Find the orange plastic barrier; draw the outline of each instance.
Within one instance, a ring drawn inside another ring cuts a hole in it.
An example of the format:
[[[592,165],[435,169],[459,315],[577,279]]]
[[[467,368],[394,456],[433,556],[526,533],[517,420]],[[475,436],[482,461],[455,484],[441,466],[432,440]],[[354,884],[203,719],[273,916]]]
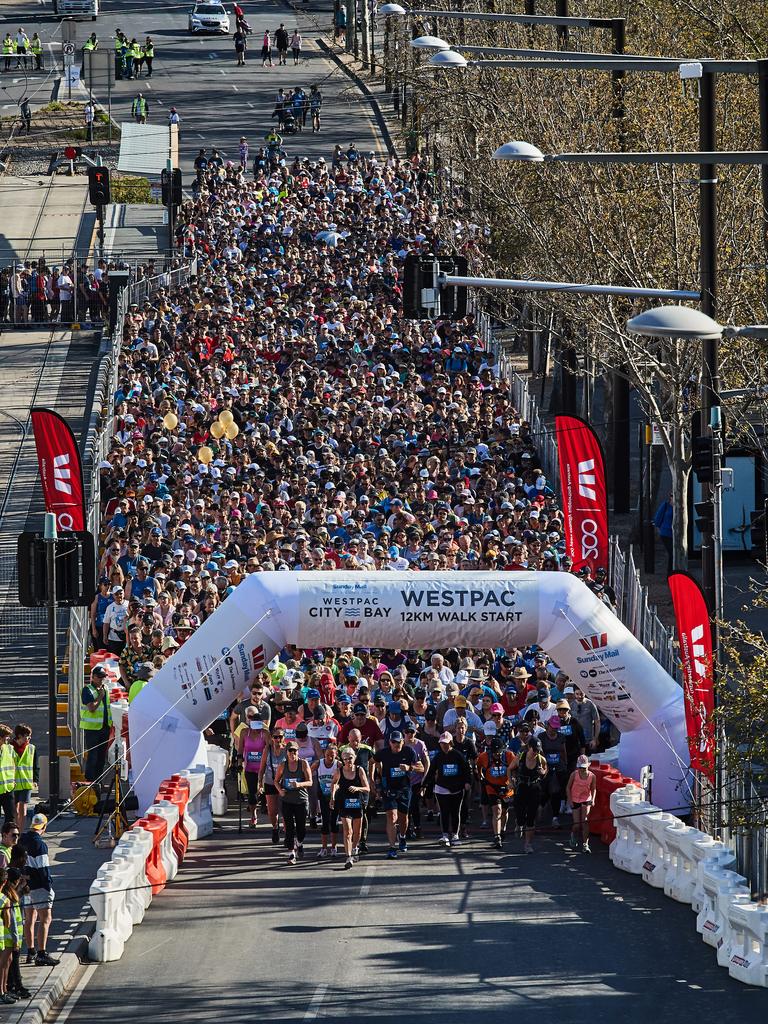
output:
[[[167,874],[161,858],[161,844],[167,835],[168,823],[164,818],[151,814],[135,822],[136,827],[141,827],[151,835],[153,840],[153,845],[151,853],[146,862],[146,875],[152,887],[153,895],[157,895],[164,889],[167,882]]]
[[[621,774],[617,769],[599,762],[591,762],[590,768],[596,777],[596,791],[595,804],[589,819],[590,833],[599,836],[602,842],[608,845],[617,837],[610,804],[610,796],[617,790],[629,784],[639,785],[636,781]]]
[[[187,803],[188,795],[184,793],[180,787],[168,782],[163,782],[157,791],[156,800],[165,800],[177,806],[179,813],[179,817],[172,834],[172,844],[180,866],[183,861],[188,846],[189,838],[183,820],[183,813]]]
[[[189,842],[189,835],[186,822],[186,811],[190,797],[189,782],[185,779],[178,779],[167,784],[165,782],[161,788],[170,792],[172,791],[174,795],[165,797],[177,805],[179,809],[179,825],[180,831],[183,837],[184,848],[185,852]]]

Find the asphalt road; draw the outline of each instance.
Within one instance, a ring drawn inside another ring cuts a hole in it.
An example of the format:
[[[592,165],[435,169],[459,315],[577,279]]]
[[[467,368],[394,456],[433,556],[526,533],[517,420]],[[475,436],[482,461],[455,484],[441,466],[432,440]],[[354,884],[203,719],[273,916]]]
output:
[[[188,173],[200,147],[218,147],[227,158],[237,162],[239,138],[246,135],[253,153],[270,126],[276,90],[300,85],[307,91],[316,83],[324,94],[322,130],[318,136],[306,131],[287,140],[288,155],[329,156],[335,143],[355,143],[362,149],[383,151],[370,107],[344,73],[321,52],[316,42],[320,26],[327,27],[331,18],[328,0],[305,3],[298,17],[288,4],[269,0],[242,3],[253,32],[245,68],[236,67],[231,36],[190,36],[187,30],[187,16],[191,3],[159,3],[155,0],[104,0],[97,22],[77,21],[79,46],[94,29],[102,46],[112,50],[115,30],[120,27],[129,37],[152,37],[156,51],[152,80],[117,81],[112,95],[112,113],[116,121],[130,120],[130,103],[140,89],[150,101],[150,124],[166,124],[170,107],[175,105],[181,119],[180,166]],[[282,20],[290,33],[297,24],[304,40],[304,54],[299,66],[276,67],[261,68],[260,45],[265,28],[274,32]],[[50,1],[38,6],[13,0],[3,3],[3,14],[7,24],[22,24],[29,32],[37,30],[44,42],[60,40],[59,22],[53,18]]]
[[[97,966],[67,1019],[72,1024],[112,1018],[119,1005],[121,1024],[152,1020],[156,1024],[218,1020],[234,1024],[251,1024],[254,1019],[274,1021],[397,1022],[418,1020],[424,1024],[508,1024],[512,1014],[532,1014],[537,1024],[646,1024],[649,1019],[697,1024],[703,1019],[750,1024],[764,1021],[768,999],[764,990],[747,988],[731,980],[696,934],[693,912],[612,867],[603,846],[590,856],[568,851],[564,834],[543,839],[536,856],[524,856],[517,841],[500,854],[490,851],[486,837],[449,852],[439,851],[431,840],[412,844],[407,856],[389,862],[377,836],[376,851],[347,872],[340,861],[315,862],[317,840],[311,832],[305,862],[289,868],[261,825],[255,836],[229,827],[195,848],[180,877],[155,901],[120,962]]]

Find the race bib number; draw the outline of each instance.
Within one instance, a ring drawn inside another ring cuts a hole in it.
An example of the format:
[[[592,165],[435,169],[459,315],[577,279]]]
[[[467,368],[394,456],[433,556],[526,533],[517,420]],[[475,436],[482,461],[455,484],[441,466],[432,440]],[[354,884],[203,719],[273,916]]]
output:
[[[443,764],[442,773],[445,777],[451,776],[458,776],[458,764]]]
[[[572,735],[572,725],[567,725],[562,726],[558,731],[561,736],[568,736]]]
[[[319,782],[321,791],[325,795],[330,795],[332,786],[332,780],[329,778],[321,778]]]
[[[560,754],[555,752],[547,753],[547,762],[550,764],[560,764]]]
[[[288,778],[285,782],[285,789],[291,789],[296,788],[297,779],[292,778]]]
[[[296,732],[295,727],[291,728],[286,726],[284,730],[286,740],[296,739]]]
[[[248,751],[246,755],[246,763],[250,765],[260,764],[262,757],[262,751]]]
[[[402,778],[405,776],[405,772],[399,767],[393,767],[390,771],[390,777],[393,779]]]
[[[492,777],[505,777],[507,773],[506,768],[501,766],[495,766],[490,768],[490,773]]]
[[[356,810],[361,808],[361,802],[359,797],[354,796],[350,796],[344,799],[344,808],[348,810]]]

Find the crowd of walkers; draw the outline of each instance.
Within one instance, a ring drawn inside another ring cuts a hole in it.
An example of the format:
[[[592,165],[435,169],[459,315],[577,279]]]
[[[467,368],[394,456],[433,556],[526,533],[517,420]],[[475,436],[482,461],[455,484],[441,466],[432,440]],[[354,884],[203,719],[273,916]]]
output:
[[[117,654],[124,683],[135,694],[250,573],[263,571],[436,570],[570,572],[558,499],[539,462],[538,439],[513,405],[492,353],[483,346],[473,316],[433,323],[404,320],[400,314],[405,256],[449,244],[470,254],[482,241],[482,227],[467,223],[419,158],[382,160],[338,147],[329,161],[279,156],[247,168],[205,158],[198,167],[194,198],[181,206],[176,238],[180,257],[197,259],[197,275],[179,288],[162,287],[126,315],[110,454],[100,467],[105,542],[91,621],[94,644]],[[615,732],[587,697],[540,649],[454,649],[444,651],[286,650],[255,679],[253,690],[210,727],[209,736],[234,751],[254,826],[263,801],[274,844],[285,843],[291,862],[302,858],[307,824],[320,828],[319,857],[333,857],[341,835],[348,867],[368,845],[368,825],[375,812],[385,814],[389,856],[397,857],[438,817],[437,838],[448,847],[483,833],[498,848],[511,828],[520,829],[527,850],[540,814],[557,828],[565,811],[574,812],[572,842],[585,844],[592,783],[585,757],[611,742]],[[607,602],[611,596],[603,578],[582,577]]]

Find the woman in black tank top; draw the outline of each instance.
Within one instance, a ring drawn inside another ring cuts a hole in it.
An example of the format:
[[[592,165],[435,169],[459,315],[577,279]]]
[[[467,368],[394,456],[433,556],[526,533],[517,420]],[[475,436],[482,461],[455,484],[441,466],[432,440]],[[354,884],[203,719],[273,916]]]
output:
[[[514,801],[517,825],[524,830],[524,849],[526,853],[532,853],[536,819],[542,800],[542,783],[548,772],[547,764],[541,752],[541,742],[536,738],[531,738],[525,751],[520,760],[517,775],[517,788]]]
[[[345,869],[350,869],[353,864],[353,858],[357,858],[364,810],[364,799],[369,790],[368,779],[363,769],[356,764],[356,756],[353,748],[347,747],[341,753],[341,765],[334,778],[331,793],[331,805],[338,814],[342,824],[346,856]]]

